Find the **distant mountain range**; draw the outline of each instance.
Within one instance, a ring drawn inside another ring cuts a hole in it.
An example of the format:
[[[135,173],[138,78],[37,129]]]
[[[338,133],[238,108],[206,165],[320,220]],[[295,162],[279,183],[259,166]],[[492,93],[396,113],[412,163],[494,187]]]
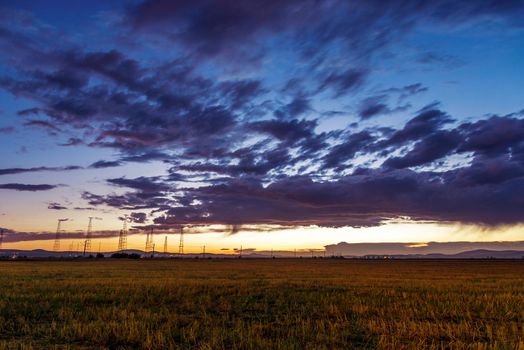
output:
[[[399,257],[428,258],[483,258],[494,257],[499,258],[522,257],[524,250],[524,241],[487,241],[483,242],[459,241],[452,242],[388,242],[366,243],[354,243],[342,242],[325,246],[327,256],[358,256],[383,255]]]
[[[488,259],[492,258],[497,259],[524,259],[524,251],[514,250],[505,250],[501,251],[491,250],[480,249],[476,250],[466,251],[454,254],[442,254],[434,253],[430,254],[400,255],[397,257],[402,258],[418,258],[441,259]]]
[[[431,253],[427,254],[374,254],[364,255],[342,255],[346,258],[373,259],[382,259],[386,258],[401,259],[524,259],[524,250],[494,250],[478,249],[452,254]],[[81,252],[73,251],[56,252],[39,249],[30,250],[4,249],[0,251],[0,258],[35,258],[39,259],[48,258],[71,258],[84,256]],[[250,252],[242,255],[243,258],[269,258],[273,257],[280,258],[290,258],[294,257],[293,252],[286,251],[273,253],[267,252]],[[206,253],[205,258],[238,258],[238,254],[218,254]],[[167,253],[155,252],[154,257],[161,258],[178,257],[177,253]],[[137,254],[143,257],[151,256],[151,253],[146,253],[141,250],[126,250],[125,253],[130,254]],[[203,253],[191,253],[189,254],[184,254],[184,258],[203,258]],[[106,258],[117,252],[101,252]],[[302,252],[301,257],[308,258],[312,256],[308,253]],[[316,252],[315,257],[324,257],[323,252]],[[98,253],[86,254],[86,256],[95,255]],[[332,255],[328,255],[325,257],[332,257]]]

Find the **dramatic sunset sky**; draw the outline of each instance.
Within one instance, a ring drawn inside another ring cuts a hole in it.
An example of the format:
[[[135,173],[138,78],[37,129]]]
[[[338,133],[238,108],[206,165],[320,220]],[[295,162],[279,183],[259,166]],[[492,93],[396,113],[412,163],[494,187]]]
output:
[[[131,215],[134,229],[155,226],[157,246],[162,246],[166,231],[174,252],[179,228],[186,227],[186,251],[198,251],[204,243],[210,251],[231,251],[240,246],[259,249],[308,249],[341,242],[517,241],[524,239],[524,2],[515,0],[436,1],[350,0],[233,0],[57,1],[0,1],[0,226],[6,230],[2,248],[52,248],[57,219],[68,218],[63,224],[64,250],[83,238],[89,216],[96,216],[94,246],[101,242],[103,250],[115,250],[121,215]],[[129,247],[143,249],[144,234],[129,237]]]

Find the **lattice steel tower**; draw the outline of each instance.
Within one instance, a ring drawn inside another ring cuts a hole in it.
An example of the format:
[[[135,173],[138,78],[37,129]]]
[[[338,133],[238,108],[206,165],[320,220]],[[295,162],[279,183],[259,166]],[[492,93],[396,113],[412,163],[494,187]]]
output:
[[[168,237],[166,234],[164,242],[164,254],[167,254],[168,250]],[[0,249],[1,247],[1,241],[0,243]]]
[[[56,229],[55,239],[53,247],[53,249],[56,253],[57,252],[60,250],[60,242],[61,224],[63,222],[68,221],[68,219],[58,219],[57,230]]]
[[[127,223],[129,219],[128,215],[125,215],[123,219],[123,228],[120,232],[119,237],[118,247],[118,251],[122,252],[123,251],[127,249]]]
[[[179,255],[183,255],[184,253],[184,236],[183,227],[180,228],[180,233],[179,250]]]
[[[145,252],[148,253],[152,252],[153,248],[153,228],[152,228],[149,230],[151,231],[146,233],[146,239]]]
[[[90,252],[91,251],[92,229],[92,219],[101,220],[103,219],[96,217],[89,217],[88,226],[86,233],[86,238],[84,244],[84,248],[83,255]]]

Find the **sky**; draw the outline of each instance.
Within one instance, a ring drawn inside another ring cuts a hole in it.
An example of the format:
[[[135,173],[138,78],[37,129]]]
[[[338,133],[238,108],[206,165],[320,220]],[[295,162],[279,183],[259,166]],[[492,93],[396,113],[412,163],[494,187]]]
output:
[[[0,1],[0,225],[4,230],[3,248],[52,249],[58,219],[62,219],[62,249],[82,244],[89,217],[101,218],[93,221],[94,244],[104,250],[115,250],[123,216],[129,215],[129,247],[143,249],[146,231],[153,228],[159,247],[168,236],[170,250],[178,250],[178,233],[184,228],[187,251],[199,251],[205,244],[208,251],[232,252],[236,249],[319,249],[335,243],[502,241],[524,241],[524,1],[503,0],[454,1],[250,0],[32,1]]]

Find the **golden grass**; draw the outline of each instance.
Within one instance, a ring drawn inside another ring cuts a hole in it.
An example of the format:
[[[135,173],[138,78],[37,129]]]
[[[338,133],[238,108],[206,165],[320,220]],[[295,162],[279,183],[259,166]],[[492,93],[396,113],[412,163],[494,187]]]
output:
[[[201,260],[33,262],[0,262],[0,349],[38,349],[42,348],[73,349],[336,349],[361,348],[405,349],[524,349],[524,261],[403,261],[295,260]]]

